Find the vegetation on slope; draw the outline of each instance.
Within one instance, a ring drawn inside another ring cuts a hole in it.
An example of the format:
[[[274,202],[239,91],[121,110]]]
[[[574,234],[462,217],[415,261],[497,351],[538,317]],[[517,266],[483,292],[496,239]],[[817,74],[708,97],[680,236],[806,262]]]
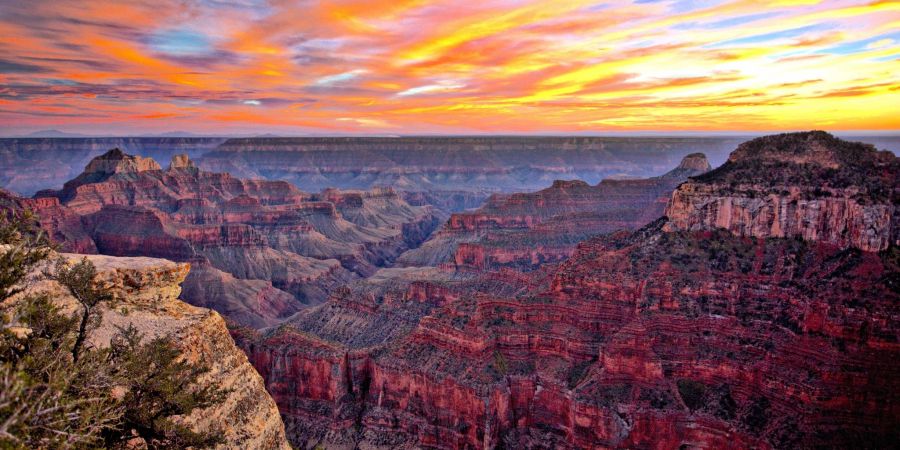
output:
[[[99,307],[113,298],[95,282],[96,268],[86,259],[74,264],[50,263],[51,246],[45,236],[35,231],[26,216],[0,218],[0,448],[18,449],[43,448],[114,448],[135,447],[162,448],[209,447],[221,441],[216,431],[196,432],[179,423],[178,417],[217,402],[225,393],[213,387],[195,388],[197,379],[208,371],[206,367],[185,361],[170,338],[161,336],[147,341],[132,327],[121,329],[108,348],[97,348],[88,344],[90,333],[100,325]],[[50,267],[40,276],[55,279],[79,303],[74,312],[67,312],[50,293],[33,293],[23,288],[34,281],[33,273],[41,266]]]

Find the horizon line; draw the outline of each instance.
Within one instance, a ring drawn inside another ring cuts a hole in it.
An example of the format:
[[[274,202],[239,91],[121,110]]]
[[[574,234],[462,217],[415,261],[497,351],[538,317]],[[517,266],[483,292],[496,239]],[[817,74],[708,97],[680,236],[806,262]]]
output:
[[[79,139],[102,138],[270,138],[409,138],[474,137],[599,137],[746,137],[812,131],[817,129],[751,131],[745,130],[723,131],[686,131],[670,130],[650,131],[580,132],[566,133],[554,132],[548,133],[536,132],[532,133],[512,132],[478,133],[414,133],[410,134],[394,133],[368,133],[322,134],[312,133],[296,134],[286,133],[282,134],[269,131],[232,133],[222,134],[186,131],[153,133],[97,134],[63,131],[54,129],[35,131],[28,133],[2,134],[0,139]],[[837,136],[863,136],[900,137],[900,130],[822,130]],[[40,136],[44,133],[58,133],[59,135]]]

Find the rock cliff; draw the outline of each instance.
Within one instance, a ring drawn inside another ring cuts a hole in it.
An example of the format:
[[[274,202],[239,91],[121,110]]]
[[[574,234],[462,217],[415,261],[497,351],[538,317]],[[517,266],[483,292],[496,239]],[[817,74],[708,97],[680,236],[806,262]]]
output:
[[[208,430],[213,427],[222,428],[225,441],[216,448],[227,449],[237,448],[265,450],[290,448],[285,438],[284,427],[274,402],[265,390],[262,378],[254,369],[243,352],[235,346],[222,317],[214,311],[189,305],[177,299],[181,290],[180,284],[191,270],[188,264],[143,257],[117,257],[90,255],[86,257],[98,268],[98,282],[114,295],[112,307],[103,307],[101,326],[90,335],[89,340],[95,346],[106,346],[121,327],[134,326],[148,338],[166,335],[173,337],[185,358],[209,366],[211,370],[201,378],[199,382],[212,384],[227,391],[225,398],[211,407],[195,411],[182,421],[196,430]],[[43,281],[30,289],[54,292],[61,305],[74,305],[75,301],[63,288],[52,281]],[[85,255],[65,254],[71,260],[80,259]]]
[[[19,214],[25,211],[30,211],[38,222],[38,226],[43,229],[51,240],[60,245],[60,250],[75,253],[97,253],[97,248],[90,234],[85,230],[80,216],[61,204],[57,198],[44,198],[34,199],[22,198],[6,191],[0,190],[0,210]]]
[[[146,158],[126,154],[118,148],[114,148],[99,157],[95,158],[86,166],[82,175],[88,178],[104,179],[114,174],[140,172],[156,170],[161,170],[159,164],[151,158]],[[75,183],[84,184],[87,182],[76,178]]]
[[[327,303],[302,311],[277,330],[240,333],[236,340],[262,375],[285,418],[288,437],[299,447],[492,448],[745,448],[886,447],[899,439],[900,338],[897,247],[892,240],[882,251],[803,236],[753,236],[709,225],[685,229],[678,220],[702,224],[703,211],[668,207],[682,219],[659,218],[643,228],[594,237],[579,244],[567,261],[525,273],[511,270],[456,272],[432,268],[383,269],[372,277],[335,291]],[[728,164],[714,172],[689,181],[682,188],[714,179],[751,176],[758,191],[775,191],[804,176],[806,167],[788,163],[780,173],[770,170],[743,172]],[[884,201],[876,185],[838,170],[830,186],[864,193],[855,200],[868,205]],[[527,227],[527,218],[484,221],[490,226]],[[791,149],[776,146],[770,151],[775,160],[800,158]],[[813,189],[805,191],[810,201],[828,199],[830,194]],[[740,191],[720,184],[720,197],[738,196]],[[483,222],[458,219],[458,228],[478,228]],[[562,182],[555,189],[585,189],[582,183]],[[879,230],[890,217],[879,216],[873,225]],[[892,167],[886,157],[876,156],[877,163]],[[887,169],[877,174],[895,176]]]
[[[793,133],[755,139],[741,145],[722,167],[682,185],[673,195],[665,214],[671,219],[670,229],[692,230],[725,228],[739,235],[762,237],[798,237],[826,242],[843,247],[853,246],[867,251],[879,251],[900,243],[900,210],[900,161],[889,151],[878,152],[873,146],[841,140],[821,131]]]
[[[896,319],[898,295],[888,282],[899,274],[894,255],[842,250],[826,244],[785,239],[749,240],[723,232],[661,232],[662,221],[642,231],[588,241],[544,285],[518,296],[495,295],[503,290],[458,287],[456,294],[415,296],[360,298],[349,292],[314,310],[304,312],[305,319],[243,345],[285,415],[290,437],[297,446],[369,445],[450,448],[539,448],[644,447],[677,448],[685,444],[705,448],[788,448],[826,446],[882,446],[894,440],[900,413],[891,399],[898,386],[900,346]]]

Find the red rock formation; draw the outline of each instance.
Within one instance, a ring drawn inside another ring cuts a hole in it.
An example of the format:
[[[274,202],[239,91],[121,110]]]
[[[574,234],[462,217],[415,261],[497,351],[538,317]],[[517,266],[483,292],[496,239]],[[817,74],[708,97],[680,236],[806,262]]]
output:
[[[22,198],[0,189],[0,211],[5,211],[20,215],[26,211],[30,212],[37,221],[39,226],[45,231],[52,242],[58,245],[60,251],[90,254],[97,252],[96,246],[92,238],[85,230],[80,216],[64,206],[55,198],[46,198],[30,199]]]
[[[704,154],[687,155],[679,166],[660,177],[632,180],[604,180],[596,186],[577,180],[570,181],[556,180],[550,188],[535,192],[493,196],[477,211],[452,214],[446,225],[427,242],[419,248],[405,254],[398,260],[401,264],[414,266],[449,264],[459,269],[480,270],[512,267],[529,270],[549,262],[558,262],[571,255],[577,243],[593,235],[610,232],[619,229],[636,229],[660,216],[672,191],[690,176],[702,174],[710,168]]]
[[[671,229],[690,229],[726,228],[737,234],[760,237],[786,237],[797,236],[812,240],[820,240],[844,247],[853,246],[869,251],[878,251],[900,243],[900,217],[897,188],[900,184],[900,164],[891,152],[876,152],[871,145],[845,142],[823,132],[811,132],[780,135],[757,139],[742,144],[721,168],[682,186],[675,192],[666,214],[672,220]],[[763,173],[772,173],[762,179]]]
[[[151,159],[130,156],[116,149],[94,159],[82,174],[64,185],[62,191],[41,191],[31,203],[45,205],[40,216],[46,228],[64,236],[70,222],[79,224],[97,252],[120,256],[139,255],[189,261],[204,269],[192,272],[185,283],[185,300],[215,309],[241,324],[258,327],[274,325],[307,305],[322,302],[332,288],[355,277],[372,273],[376,266],[388,263],[404,250],[422,240],[436,225],[436,218],[429,207],[411,207],[390,190],[345,193],[329,191],[320,196],[303,193],[284,181],[242,180],[226,174],[200,171],[185,155],[176,155],[165,171]]]
[[[843,251],[828,245],[789,240],[749,241],[721,233],[663,234],[659,225],[640,236],[622,236],[588,242],[558,271],[549,290],[516,298],[453,302],[419,321],[413,332],[368,349],[323,341],[328,357],[310,354],[307,341],[283,342],[296,333],[289,328],[252,345],[251,359],[260,369],[289,424],[307,423],[299,437],[333,443],[349,438],[336,433],[357,422],[365,431],[359,438],[375,445],[402,436],[407,443],[442,448],[480,447],[504,441],[506,446],[622,447],[695,445],[710,448],[782,447],[851,444],[865,429],[871,442],[888,442],[900,412],[886,397],[896,391],[900,352],[894,315],[899,298],[882,280],[886,273],[898,274],[896,264],[876,254]],[[848,307],[862,296],[870,303],[866,313]],[[803,281],[782,285],[797,274],[807,274]],[[794,254],[817,255],[801,261],[791,259]],[[302,389],[325,388],[310,395]],[[291,368],[289,372],[272,373],[280,367]]]
[[[467,448],[878,448],[890,446],[898,439],[900,376],[900,293],[897,289],[900,265],[895,244],[880,252],[799,237],[751,237],[721,229],[679,230],[673,221],[662,218],[634,232],[623,231],[583,241],[565,263],[527,273],[507,271],[464,276],[431,268],[385,270],[336,292],[328,303],[298,313],[287,325],[268,333],[237,339],[263,376],[284,417],[293,443],[305,448],[316,446]],[[896,184],[877,185],[877,181],[863,186],[858,179],[842,178],[848,186],[868,193],[858,201],[878,202],[878,192],[895,190]],[[761,187],[803,175],[800,168],[787,164],[784,173],[762,172],[755,183]],[[691,221],[697,218],[673,205],[669,210]],[[784,159],[804,158],[802,147]],[[726,165],[715,177],[730,176]]]

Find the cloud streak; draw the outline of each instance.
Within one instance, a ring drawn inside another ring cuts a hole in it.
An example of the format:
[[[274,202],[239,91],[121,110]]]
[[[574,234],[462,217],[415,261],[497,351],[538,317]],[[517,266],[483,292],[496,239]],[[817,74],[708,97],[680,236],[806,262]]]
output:
[[[83,2],[35,1],[0,4],[0,134],[26,133],[43,127],[83,132],[160,132],[178,128],[203,133],[232,132],[237,129],[275,132],[388,133],[525,133],[650,130],[900,129],[900,59],[900,1],[840,0],[621,1],[573,0],[569,1],[493,0],[465,3],[447,0],[247,0],[239,2],[163,0],[87,0]]]

